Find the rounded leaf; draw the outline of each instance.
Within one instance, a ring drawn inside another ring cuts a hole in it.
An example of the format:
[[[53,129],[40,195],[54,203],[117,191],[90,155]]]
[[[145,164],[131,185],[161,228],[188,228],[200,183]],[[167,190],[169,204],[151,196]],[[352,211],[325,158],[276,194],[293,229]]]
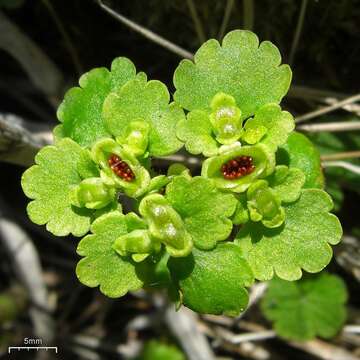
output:
[[[172,276],[178,281],[184,305],[197,312],[218,315],[222,314],[232,316],[236,316],[246,308],[248,301],[248,293],[244,286],[250,286],[253,282],[253,275],[249,266],[242,256],[241,250],[234,244],[227,243],[220,244],[214,249],[210,251],[203,251],[194,249],[191,255],[186,258],[171,258],[168,263]]]
[[[279,103],[288,90],[291,80],[291,71],[289,65],[280,65],[281,59],[279,51],[271,42],[265,41],[260,44],[256,35],[250,31],[236,30],[227,34],[224,38],[221,47],[217,40],[212,39],[203,44],[194,56],[194,62],[187,60],[181,61],[174,75],[174,82],[176,90],[174,95],[175,101],[188,110],[208,110],[212,99],[218,92],[223,92],[234,97],[244,120],[254,114],[259,107],[268,103]]]
[[[261,306],[262,311],[267,319],[273,322],[275,331],[282,337],[292,340],[304,341],[313,339],[317,335],[326,338],[330,338],[336,335],[344,323],[346,318],[346,310],[345,303],[347,299],[347,292],[345,284],[340,277],[326,273],[322,273],[314,277],[308,277],[295,282],[290,282],[279,279],[273,279],[270,283],[267,291],[262,301]]]
[[[235,198],[232,194],[225,194],[219,191],[212,180],[200,177],[188,178],[183,176],[179,176],[174,178],[172,182],[167,185],[166,192],[166,198],[172,206],[181,217],[184,222],[186,230],[191,234],[194,244],[197,248],[204,249],[210,249],[215,247],[217,242],[224,240],[230,235],[232,228],[232,223],[229,218],[234,213],[237,202]]]
[[[302,277],[302,269],[311,273],[319,272],[330,262],[332,255],[332,250],[329,244],[334,245],[340,242],[342,234],[341,224],[336,216],[329,213],[333,206],[330,196],[324,191],[317,189],[304,189],[298,201],[283,205],[285,212],[285,222],[280,228],[268,229],[259,223],[249,222],[245,224],[238,234],[235,242],[243,249],[244,254],[254,273],[255,277],[260,280],[270,280],[275,274],[285,280],[296,280]]]
[[[80,281],[85,285],[91,287],[95,287],[100,286],[100,290],[104,295],[114,298],[123,296],[129,291],[137,290],[142,287],[143,283],[137,276],[135,266],[131,259],[121,256],[113,249],[113,245],[116,239],[128,232],[125,215],[118,212],[113,212],[103,215],[95,220],[91,227],[92,234],[88,235],[81,240],[77,249],[77,253],[84,258],[79,261],[76,268],[76,273]]]
[[[78,171],[78,166],[83,153],[86,151],[71,139],[67,138],[60,141],[54,146],[45,146],[35,157],[35,165],[26,170],[22,176],[21,182],[25,194],[30,198],[35,200],[30,202],[27,208],[28,214],[31,220],[38,225],[46,225],[47,230],[57,236],[65,236],[71,233],[75,236],[82,236],[89,230],[90,224],[90,218],[93,212],[88,209],[74,207],[72,204],[71,193],[72,189],[82,182],[82,180]]]
[[[120,57],[112,61],[111,72],[105,68],[95,68],[81,76],[79,80],[80,87],[76,87],[72,88],[66,93],[63,101],[59,107],[57,113],[58,118],[63,124],[60,133],[59,128],[56,132],[57,137],[69,137],[78,143],[83,146],[90,146],[97,140],[103,137],[107,137],[110,135],[105,126],[102,116],[102,109],[105,98],[110,92],[119,88],[129,80],[136,76],[136,70],[134,64],[126,58]]]
[[[148,150],[151,155],[160,156],[168,155],[177,151],[183,146],[176,136],[176,126],[179,121],[185,118],[184,112],[179,106],[174,103],[169,104],[170,96],[168,91],[165,85],[159,81],[154,80],[147,82],[145,77],[139,78],[139,77],[130,81],[121,88],[109,95],[104,103],[103,114],[108,132],[117,137],[126,138],[128,125],[133,121],[144,121],[150,125]]]

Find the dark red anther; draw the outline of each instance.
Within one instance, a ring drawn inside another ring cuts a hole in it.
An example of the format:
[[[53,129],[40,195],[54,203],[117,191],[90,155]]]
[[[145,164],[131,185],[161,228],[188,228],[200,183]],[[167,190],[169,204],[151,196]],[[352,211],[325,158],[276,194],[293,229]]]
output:
[[[236,179],[249,174],[253,172],[255,170],[255,166],[254,166],[252,157],[248,156],[239,156],[235,158],[230,160],[221,166],[221,171],[223,175],[224,178],[230,180]]]
[[[119,177],[126,181],[130,182],[134,180],[135,179],[135,175],[127,163],[121,159],[118,155],[114,154],[113,154],[108,158],[108,163],[114,173]]]

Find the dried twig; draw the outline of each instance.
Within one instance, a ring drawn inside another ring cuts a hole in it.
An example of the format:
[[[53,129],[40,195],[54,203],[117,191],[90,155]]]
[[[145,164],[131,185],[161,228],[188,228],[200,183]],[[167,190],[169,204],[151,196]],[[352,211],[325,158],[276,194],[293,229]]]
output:
[[[290,345],[317,357],[324,360],[360,360],[357,356],[346,350],[342,348],[321,340],[316,339],[311,341],[303,342],[289,342]]]
[[[345,99],[337,102],[334,104],[308,113],[297,117],[295,120],[298,123],[306,121],[314,118],[320,116],[324,115],[340,108],[341,108],[346,105],[351,104],[360,100],[360,94],[356,94]]]
[[[347,162],[343,161],[324,161],[323,160],[322,165],[324,168],[329,167],[340,167],[359,175],[360,175],[360,166]]]
[[[248,312],[250,308],[258,302],[265,293],[267,289],[268,285],[265,281],[261,283],[257,283],[251,287],[250,292],[249,302],[248,306],[245,311],[240,314],[235,320],[235,324],[238,323],[241,318]]]
[[[222,328],[218,327],[216,331],[223,339],[233,344],[238,344],[243,342],[256,341],[260,341],[277,337],[275,331],[271,330],[266,330],[254,332],[238,334],[234,334],[231,332]]]
[[[320,123],[316,124],[302,124],[297,126],[297,129],[309,132],[320,132],[325,131],[336,132],[351,131],[355,131],[360,130],[360,121],[345,121],[341,122]]]
[[[159,35],[132,21],[124,16],[113,10],[102,2],[101,0],[95,0],[98,4],[103,10],[122,23],[127,26],[131,29],[139,33],[151,41],[182,57],[192,59],[194,55],[190,52],[171,42]]]
[[[340,244],[336,247],[335,254],[335,258],[338,264],[348,272],[352,274],[359,282],[360,280],[360,240],[353,236],[348,235],[344,235]],[[359,169],[359,175],[360,173],[360,167]]]
[[[0,160],[13,163],[24,166],[32,165],[35,155],[41,147],[52,142],[52,136],[50,128],[48,126],[44,125],[30,123],[19,117],[11,114],[0,114]]]
[[[343,152],[336,153],[323,155],[321,156],[321,160],[324,161],[339,160],[348,159],[359,158],[360,156],[360,151],[356,150],[355,151],[351,151]]]
[[[45,343],[49,343],[53,340],[54,334],[54,325],[49,313],[43,310],[51,311],[48,301],[48,294],[42,276],[42,272],[40,262],[37,251],[28,235],[14,222],[1,216],[0,212],[0,237],[13,262],[14,268],[17,273],[19,278],[23,285],[28,290],[29,298],[33,306],[30,310],[30,315],[34,325],[35,334],[39,337],[43,339]]]
[[[214,360],[215,357],[204,334],[198,329],[197,320],[197,315],[187,308],[182,307],[179,311],[175,311],[174,306],[170,304],[165,311],[165,320],[170,330],[176,337],[190,360]]]

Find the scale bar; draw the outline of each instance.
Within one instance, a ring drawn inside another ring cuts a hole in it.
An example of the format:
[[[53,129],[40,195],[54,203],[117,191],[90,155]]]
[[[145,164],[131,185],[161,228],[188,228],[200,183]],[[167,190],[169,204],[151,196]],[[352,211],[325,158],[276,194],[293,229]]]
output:
[[[55,350],[55,353],[58,353],[58,347],[34,347],[24,346],[22,347],[8,347],[8,352],[10,355],[12,349],[13,350],[19,350],[17,351],[26,350],[28,351],[33,350],[37,350],[35,351],[44,350],[46,351],[51,350]]]

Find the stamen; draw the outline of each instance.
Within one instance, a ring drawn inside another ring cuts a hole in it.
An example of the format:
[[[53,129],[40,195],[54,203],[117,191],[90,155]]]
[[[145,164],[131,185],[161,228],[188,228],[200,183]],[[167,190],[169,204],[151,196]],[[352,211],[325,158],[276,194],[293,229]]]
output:
[[[229,180],[233,180],[249,174],[253,172],[255,170],[255,166],[254,166],[252,157],[248,156],[239,156],[235,158],[230,160],[226,163],[222,165],[221,170],[222,173],[224,178]]]
[[[111,155],[108,160],[108,163],[113,172],[119,177],[126,181],[130,182],[134,180],[135,179],[135,175],[127,163],[120,158],[119,156],[115,154],[111,154]]]

